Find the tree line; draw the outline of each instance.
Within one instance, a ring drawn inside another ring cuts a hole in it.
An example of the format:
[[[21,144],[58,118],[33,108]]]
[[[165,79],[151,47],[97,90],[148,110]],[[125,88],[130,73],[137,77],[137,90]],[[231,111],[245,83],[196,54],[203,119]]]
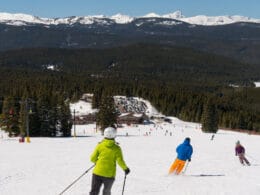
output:
[[[1,97],[1,126],[11,134],[26,134],[26,114],[29,115],[30,136],[70,136],[70,131],[72,124],[72,118],[68,103],[78,100],[84,92],[93,93],[93,107],[99,108],[102,111],[98,117],[106,117],[106,105],[113,95],[121,95],[142,97],[148,100],[161,112],[166,115],[175,116],[185,121],[202,122],[207,119],[212,120],[211,124],[215,122],[218,126],[228,128],[254,130],[259,131],[259,110],[252,107],[252,103],[245,90],[237,91],[232,88],[222,89],[218,89],[218,92],[207,89],[198,89],[167,85],[154,81],[139,83],[128,81],[122,82],[109,79],[105,81],[89,82],[86,88],[81,88],[80,85],[72,90],[64,89],[64,91],[57,91],[59,84],[51,82],[52,87],[48,88],[43,87],[42,83],[38,83],[38,87],[26,95],[26,92],[21,96],[13,94]],[[103,94],[111,94],[108,98]],[[30,87],[27,88],[30,92]],[[109,117],[113,118],[111,114]]]
[[[21,97],[9,95],[1,99],[1,107],[0,124],[2,129],[9,133],[9,136],[42,136],[49,137],[62,136],[66,137],[71,136],[71,129],[72,125],[71,114],[69,106],[69,102],[66,102],[62,97],[57,94],[51,94],[54,93],[47,90],[41,92],[37,95],[31,96],[24,94]]]
[[[72,118],[69,108],[69,103],[79,100],[83,93],[93,93],[93,107],[100,107],[104,94],[134,96],[141,97],[148,100],[161,112],[166,115],[175,116],[185,121],[202,122],[213,118],[219,127],[260,131],[260,111],[259,88],[252,88],[252,79],[257,79],[258,71],[257,66],[250,67],[225,58],[201,53],[190,50],[173,48],[155,45],[137,45],[129,47],[104,50],[69,50],[49,49],[19,50],[0,53],[0,105],[1,127],[5,129],[12,134],[26,134],[26,117],[29,117],[30,136],[69,136],[72,123]],[[56,70],[48,70],[45,65],[57,65]],[[243,85],[237,88],[230,87],[230,82]],[[241,77],[240,71],[246,73]]]

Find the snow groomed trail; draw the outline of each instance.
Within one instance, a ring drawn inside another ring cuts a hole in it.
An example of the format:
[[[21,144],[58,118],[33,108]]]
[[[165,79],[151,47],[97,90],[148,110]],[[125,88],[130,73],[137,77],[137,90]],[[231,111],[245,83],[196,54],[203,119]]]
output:
[[[213,141],[210,134],[202,133],[199,128],[199,124],[184,122],[172,117],[172,124],[166,123],[144,125],[140,125],[135,127],[127,126],[118,129],[118,137],[115,139],[120,143],[127,165],[131,168],[131,173],[127,176],[124,195],[170,195],[174,194],[185,195],[228,195],[232,194],[241,195],[247,194],[254,195],[260,194],[260,136],[251,135],[219,130]],[[0,140],[0,195],[57,195],[73,181],[91,166],[89,156],[98,142],[103,139],[99,132],[95,132],[95,125],[86,125],[84,126],[76,126],[77,137],[65,138],[31,138],[31,143],[18,143],[18,138],[9,138],[5,137]],[[185,137],[190,137],[194,152],[191,160],[184,174],[178,176],[174,175],[168,175],[168,170],[176,156],[175,147],[183,141]],[[91,170],[69,189],[63,194],[74,195],[85,195],[89,193],[91,181]],[[252,166],[241,166],[235,154],[235,143],[238,139],[245,146],[248,159],[252,164]],[[118,166],[116,179],[112,189],[112,195],[118,195],[122,193],[124,177],[124,173]]]

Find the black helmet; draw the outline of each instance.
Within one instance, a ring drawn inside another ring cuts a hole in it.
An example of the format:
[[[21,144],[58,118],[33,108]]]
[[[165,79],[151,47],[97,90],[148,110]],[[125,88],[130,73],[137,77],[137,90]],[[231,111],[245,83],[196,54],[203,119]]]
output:
[[[186,141],[189,143],[190,143],[190,138],[188,137],[186,137],[185,140]]]

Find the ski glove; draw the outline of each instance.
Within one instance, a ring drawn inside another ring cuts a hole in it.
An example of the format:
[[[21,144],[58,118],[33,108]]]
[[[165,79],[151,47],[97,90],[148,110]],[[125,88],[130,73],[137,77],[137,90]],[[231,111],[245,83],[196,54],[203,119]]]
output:
[[[130,173],[130,169],[128,167],[125,171],[124,169],[126,175]]]

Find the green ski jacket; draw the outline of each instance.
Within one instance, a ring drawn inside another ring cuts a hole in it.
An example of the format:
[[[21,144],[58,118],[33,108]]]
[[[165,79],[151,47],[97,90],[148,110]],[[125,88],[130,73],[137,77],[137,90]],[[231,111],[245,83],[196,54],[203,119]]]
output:
[[[91,161],[96,164],[93,173],[96,175],[110,178],[114,178],[116,174],[116,163],[124,170],[128,169],[126,164],[125,164],[120,146],[114,140],[106,139],[105,139],[97,145],[90,158]]]

